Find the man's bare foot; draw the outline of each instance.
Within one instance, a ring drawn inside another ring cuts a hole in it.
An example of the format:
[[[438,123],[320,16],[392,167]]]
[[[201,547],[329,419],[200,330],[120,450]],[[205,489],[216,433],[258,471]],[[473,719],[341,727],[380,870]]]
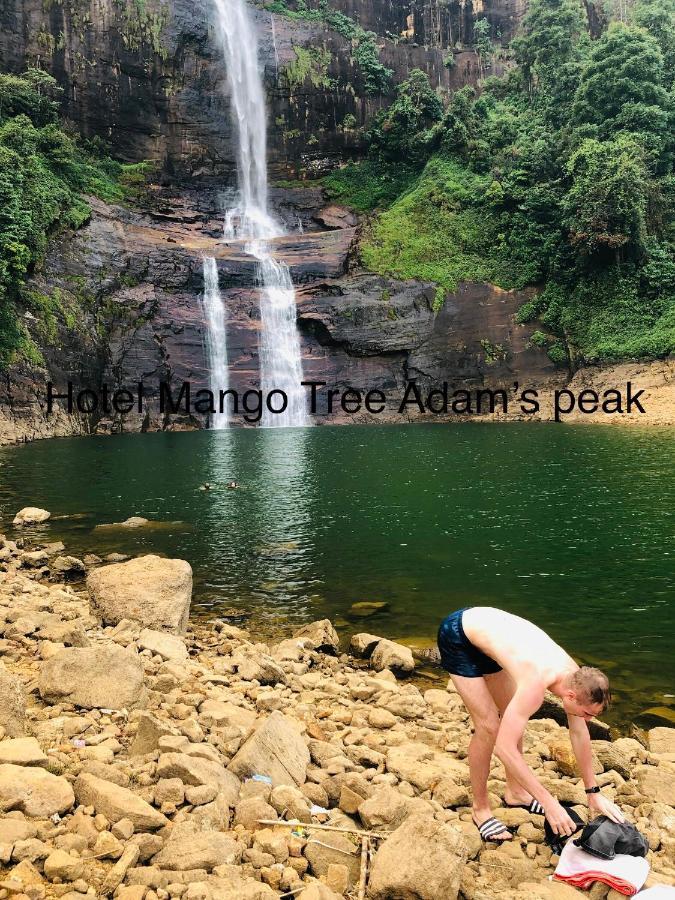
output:
[[[513,839],[512,833],[507,829],[505,825],[493,816],[490,809],[482,809],[478,810],[473,807],[472,814],[472,818],[483,840],[498,842],[508,841]]]

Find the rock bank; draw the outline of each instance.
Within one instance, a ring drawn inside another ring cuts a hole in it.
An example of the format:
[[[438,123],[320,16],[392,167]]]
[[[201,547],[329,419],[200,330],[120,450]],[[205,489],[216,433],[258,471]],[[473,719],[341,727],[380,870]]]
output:
[[[50,554],[1,538],[0,580],[0,812],[0,899],[114,897],[120,900],[262,900],[282,897],[327,900],[365,896],[375,900],[472,900],[574,897],[573,889],[546,881],[557,861],[544,843],[543,820],[520,809],[503,809],[504,770],[494,759],[489,785],[494,806],[515,832],[513,842],[500,847],[482,844],[469,816],[468,717],[453,687],[422,691],[406,677],[415,664],[408,650],[375,634],[354,635],[350,654],[341,653],[335,631],[325,619],[268,644],[220,619],[203,625],[171,619],[171,633],[124,605],[113,617],[101,603],[100,586],[115,575],[117,564],[91,570],[87,582],[62,580]],[[632,738],[593,741],[598,781],[649,839],[650,883],[675,884],[675,728],[654,728],[642,743]],[[552,719],[532,720],[525,736],[526,759],[555,794],[585,810],[582,786],[572,766],[567,731]],[[161,597],[189,610],[185,568],[172,566],[180,575]],[[597,885],[589,895],[595,900],[615,896]]]

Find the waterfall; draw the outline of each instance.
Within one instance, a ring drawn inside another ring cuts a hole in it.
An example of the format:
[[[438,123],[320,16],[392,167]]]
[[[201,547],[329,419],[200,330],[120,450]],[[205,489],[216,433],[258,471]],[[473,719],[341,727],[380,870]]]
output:
[[[258,64],[258,40],[244,0],[214,0],[216,12],[216,30],[226,63],[231,99],[232,116],[237,142],[238,205],[226,213],[224,228],[224,238],[246,240],[245,251],[257,260],[256,279],[260,287],[261,330],[260,343],[261,386],[264,391],[282,390],[289,399],[284,413],[274,414],[266,411],[261,424],[265,426],[300,426],[309,424],[304,391],[300,384],[303,378],[299,336],[297,330],[295,293],[288,266],[273,257],[269,242],[284,235],[284,230],[269,212],[266,149],[266,113],[263,86]]]
[[[215,430],[228,428],[228,417],[226,412],[220,412],[219,399],[220,391],[227,391],[229,386],[225,312],[224,304],[220,292],[216,260],[212,257],[204,257],[203,264],[204,289],[203,302],[207,327],[207,356],[210,373],[209,387],[213,394],[217,412],[212,416],[211,427]]]

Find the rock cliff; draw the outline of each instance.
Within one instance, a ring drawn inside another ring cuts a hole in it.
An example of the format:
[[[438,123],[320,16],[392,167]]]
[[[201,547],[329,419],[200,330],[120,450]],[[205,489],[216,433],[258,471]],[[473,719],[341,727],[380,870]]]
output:
[[[52,71],[64,89],[64,112],[83,136],[108,140],[117,156],[128,161],[153,160],[157,168],[157,182],[140,208],[110,206],[92,199],[93,217],[81,230],[57,235],[29,287],[46,296],[58,292],[76,313],[46,342],[27,312],[25,320],[45,358],[44,369],[18,365],[4,374],[0,388],[0,443],[96,430],[200,427],[206,418],[158,413],[157,383],[208,385],[202,302],[202,256],[215,256],[228,316],[228,345],[232,387],[240,392],[258,383],[259,304],[252,261],[237,243],[222,244],[222,214],[234,187],[234,162],[225,69],[205,7],[180,0],[8,0],[0,10],[0,69],[19,72],[32,63]],[[544,351],[528,342],[535,326],[516,326],[514,314],[529,294],[464,283],[435,313],[433,285],[394,282],[356,269],[352,256],[359,223],[347,212],[323,210],[326,200],[319,185],[295,180],[295,187],[272,187],[270,200],[289,234],[276,242],[276,252],[288,263],[298,290],[298,312],[305,376],[337,388],[378,389],[397,396],[408,378],[429,386],[445,381],[467,387],[558,382],[568,374],[555,368]],[[393,96],[367,92],[349,40],[320,23],[279,15],[254,6],[268,101],[270,166],[273,185],[290,184],[283,178],[318,174],[361,152],[361,125]],[[477,57],[468,44],[475,18],[487,17],[495,40],[510,38],[524,10],[524,0],[482,0],[442,3],[437,0],[334,0],[331,6],[376,32],[381,61],[394,72],[392,88],[416,66],[425,69],[436,87],[446,91],[477,80]],[[128,415],[123,423],[103,413],[64,415],[61,404],[50,417],[45,411],[48,380],[62,392],[69,381],[76,387],[122,386],[144,381],[151,411]],[[321,64],[302,68],[310,49]]]

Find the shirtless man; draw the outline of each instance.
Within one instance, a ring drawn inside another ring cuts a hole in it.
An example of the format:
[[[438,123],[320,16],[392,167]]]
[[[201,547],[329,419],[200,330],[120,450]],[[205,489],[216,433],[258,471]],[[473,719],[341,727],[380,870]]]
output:
[[[621,823],[625,820],[618,807],[599,792],[593,769],[590,737],[586,721],[601,713],[610,703],[608,679],[598,669],[580,666],[542,630],[527,620],[495,608],[473,607],[454,612],[441,623],[438,640],[442,666],[448,671],[473,720],[474,730],[468,753],[473,799],[473,819],[483,839],[498,842],[513,839],[505,825],[491,816],[487,786],[493,750],[506,768],[505,804],[543,814],[558,835],[570,835],[575,831],[573,821],[558,801],[538,780],[522,756],[522,738],[527,722],[542,704],[546,689],[560,698],[567,716],[571,741],[591,809]]]

